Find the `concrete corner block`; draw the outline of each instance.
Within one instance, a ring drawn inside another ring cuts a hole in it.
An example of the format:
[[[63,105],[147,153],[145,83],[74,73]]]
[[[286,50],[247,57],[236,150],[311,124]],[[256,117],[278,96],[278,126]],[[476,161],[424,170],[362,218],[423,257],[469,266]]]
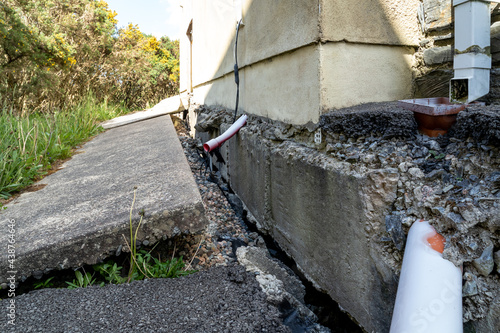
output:
[[[290,142],[266,146],[253,135],[245,136],[245,147],[241,144],[233,147],[231,151],[231,165],[237,157],[239,175],[231,173],[232,187],[260,222],[267,227],[271,235],[296,262],[298,267],[317,288],[325,291],[335,300],[368,331],[384,332],[389,330],[390,321],[396,288],[394,273],[378,254],[379,250],[374,240],[376,231],[384,227],[384,219],[395,197],[398,177],[397,170],[378,170],[362,175],[351,172],[349,163],[338,162],[312,149]]]
[[[338,109],[366,103],[392,101],[408,98],[412,95],[412,82],[413,50],[406,47],[389,47],[381,45],[360,44],[340,42],[336,43],[327,43],[321,46],[321,69],[320,73],[321,81],[321,109]]]

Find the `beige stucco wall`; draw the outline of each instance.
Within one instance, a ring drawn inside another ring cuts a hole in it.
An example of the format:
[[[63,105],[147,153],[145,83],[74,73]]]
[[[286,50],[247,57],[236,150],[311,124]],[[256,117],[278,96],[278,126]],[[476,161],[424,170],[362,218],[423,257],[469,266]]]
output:
[[[242,0],[243,25],[240,30],[238,45],[238,59],[240,70],[240,108],[247,112],[294,124],[317,122],[321,113],[325,110],[350,106],[362,103],[403,99],[411,96],[413,46],[417,44],[420,32],[417,18],[418,0],[367,0],[354,4],[341,0],[274,0]],[[236,29],[235,0],[184,0],[183,30],[187,29],[189,22],[193,19],[192,72],[195,103],[217,105],[234,108],[236,87],[233,76],[234,57],[233,52]],[[181,64],[181,92],[189,86],[189,65]],[[181,61],[189,61],[189,40],[183,36],[181,43]]]
[[[181,13],[182,17],[180,31],[181,29],[180,42],[180,86],[179,88],[181,95],[187,93],[189,89],[190,73],[191,69],[190,62],[190,42],[186,34],[190,22],[192,18],[192,0],[182,0],[181,3]]]
[[[311,44],[318,38],[318,23],[319,17],[318,4],[312,5],[309,0],[270,1],[266,0],[242,0],[243,16],[243,24],[240,28],[238,46],[238,62],[241,67]],[[210,1],[192,0],[186,2],[186,12],[191,11],[191,16],[184,18],[183,23],[186,29],[192,17],[193,20],[193,86],[199,86],[233,71],[234,61],[234,43],[236,31],[236,20],[234,0],[214,0]],[[189,48],[185,48],[184,52],[189,52]],[[188,40],[182,36],[183,42]]]
[[[418,23],[417,16],[418,8],[420,4],[420,0],[365,0],[356,2],[339,0],[321,0],[321,26],[324,39],[332,41],[343,41],[365,43],[396,45],[418,45],[419,37],[421,33]]]
[[[311,44],[318,40],[319,36],[319,1],[303,0],[271,1],[267,0],[244,0],[245,6],[243,21],[245,25],[241,30],[238,44],[240,65],[248,65],[279,54]]]
[[[274,119],[279,119],[292,124],[303,124],[309,121],[318,122],[320,114],[320,107],[319,50],[319,45],[314,44],[289,53],[243,68],[240,72],[240,99],[239,110]],[[193,101],[198,104],[219,105],[232,109],[235,107],[236,86],[234,82],[234,75],[231,73],[212,82],[199,86],[194,89]]]
[[[236,87],[234,81],[234,77],[230,74],[229,74],[214,81],[198,86],[193,89],[193,93],[192,102],[201,105],[205,104],[213,106],[222,106],[233,110],[235,105]]]
[[[413,50],[407,47],[358,44],[341,42],[337,43],[328,43],[321,46],[320,58],[321,96],[321,109],[341,108],[371,102],[390,101],[396,99],[410,98],[412,91],[412,73],[411,68],[413,60]]]
[[[197,86],[233,70],[234,63],[232,47],[235,31],[235,24],[233,2],[232,0],[225,0],[205,1],[193,0],[193,15],[193,86]]]

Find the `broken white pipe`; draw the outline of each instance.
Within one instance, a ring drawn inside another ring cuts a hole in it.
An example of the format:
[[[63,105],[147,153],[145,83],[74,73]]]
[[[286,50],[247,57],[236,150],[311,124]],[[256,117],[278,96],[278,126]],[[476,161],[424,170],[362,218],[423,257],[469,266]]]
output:
[[[392,333],[463,333],[462,314],[462,274],[461,269],[457,267],[451,262],[443,258],[443,253],[445,242],[444,237],[437,233],[433,227],[426,221],[421,220],[414,223],[410,229],[404,255],[390,331]]]
[[[214,149],[219,147],[226,141],[237,133],[240,129],[242,127],[246,124],[247,119],[247,115],[243,115],[227,129],[224,133],[217,137],[206,142],[203,146],[203,147],[206,153],[210,152]]]
[[[490,2],[500,2],[500,0],[453,0],[455,18],[454,27],[455,44],[454,59],[454,76],[450,83],[450,101],[464,103],[469,103],[489,93],[491,63],[490,40]]]

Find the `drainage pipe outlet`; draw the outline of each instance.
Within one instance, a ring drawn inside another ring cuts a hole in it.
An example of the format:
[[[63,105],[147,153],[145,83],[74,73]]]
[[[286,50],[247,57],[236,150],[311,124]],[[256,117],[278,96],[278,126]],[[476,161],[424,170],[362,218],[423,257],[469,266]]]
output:
[[[414,223],[410,229],[404,255],[402,267],[390,331],[392,333],[441,333],[448,332],[463,333],[462,314],[462,276],[461,269],[457,267],[451,262],[443,258],[442,254],[445,243],[444,237],[438,234],[428,222],[422,220]]]
[[[469,103],[485,95],[489,92],[491,62],[490,41],[490,2],[500,2],[500,0],[491,0],[487,1],[479,0],[453,0],[455,19],[455,33],[454,72],[454,77],[450,82],[450,100],[455,103]]]
[[[212,151],[214,149],[219,147],[226,141],[236,134],[240,129],[242,127],[246,124],[247,119],[247,115],[243,115],[221,135],[217,137],[206,142],[203,146],[204,149],[207,153]]]

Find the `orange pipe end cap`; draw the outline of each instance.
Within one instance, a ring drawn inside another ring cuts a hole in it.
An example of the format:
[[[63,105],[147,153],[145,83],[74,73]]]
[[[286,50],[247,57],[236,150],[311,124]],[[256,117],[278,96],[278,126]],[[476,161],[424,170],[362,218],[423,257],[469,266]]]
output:
[[[445,237],[436,232],[435,234],[427,238],[427,242],[428,242],[432,249],[440,253],[443,253],[444,251],[445,244],[446,242]]]

